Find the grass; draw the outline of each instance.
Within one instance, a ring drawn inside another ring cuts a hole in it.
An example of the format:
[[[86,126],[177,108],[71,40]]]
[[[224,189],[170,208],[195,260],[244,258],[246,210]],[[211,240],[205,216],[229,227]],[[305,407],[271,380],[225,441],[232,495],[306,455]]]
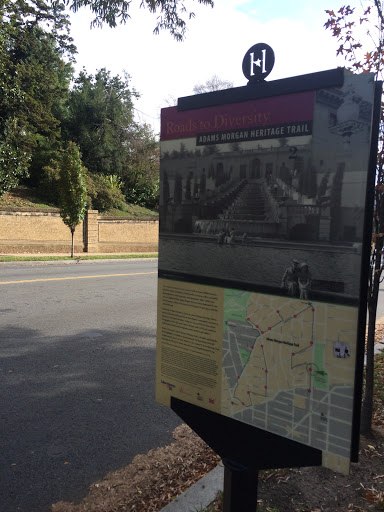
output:
[[[158,218],[158,212],[146,209],[146,208],[136,205],[126,205],[125,210],[112,209],[100,214],[104,217],[130,217],[130,218],[134,217],[138,218],[149,217]]]
[[[57,208],[56,204],[44,201],[39,197],[37,189],[24,186],[18,186],[0,197],[0,208],[34,208],[38,209]],[[137,205],[129,204],[125,204],[123,210],[113,209],[100,213],[100,215],[108,217],[151,218],[157,218],[159,213]]]
[[[42,202],[38,195],[37,190],[29,187],[23,186],[19,186],[7,192],[2,196],[0,198],[0,207],[3,208],[9,207],[14,208],[22,207],[23,208],[35,208],[39,209],[44,208],[57,208],[57,205],[47,202]]]
[[[48,261],[69,260],[73,261],[92,260],[117,259],[124,259],[147,258],[157,258],[159,254],[155,253],[150,253],[146,254],[124,254],[120,255],[116,254],[104,255],[83,255],[71,257],[64,254],[59,256],[32,255],[30,256],[0,256],[0,262],[25,261]]]

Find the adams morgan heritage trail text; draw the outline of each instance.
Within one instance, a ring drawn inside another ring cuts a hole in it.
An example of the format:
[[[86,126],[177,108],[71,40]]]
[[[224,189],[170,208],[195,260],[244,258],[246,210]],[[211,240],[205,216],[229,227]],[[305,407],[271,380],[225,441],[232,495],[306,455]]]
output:
[[[196,145],[199,146],[213,144],[222,144],[230,142],[243,141],[252,141],[283,137],[289,137],[303,135],[312,135],[312,121],[308,121],[304,123],[300,122],[294,123],[276,125],[263,128],[256,128],[245,130],[235,130],[215,132],[197,135]]]

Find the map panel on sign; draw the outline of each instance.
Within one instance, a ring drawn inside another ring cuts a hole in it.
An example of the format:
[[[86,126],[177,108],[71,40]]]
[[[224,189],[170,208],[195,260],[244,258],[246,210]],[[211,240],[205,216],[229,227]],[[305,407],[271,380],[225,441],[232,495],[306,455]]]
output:
[[[230,417],[321,450],[336,457],[328,457],[328,467],[336,465],[338,470],[348,471],[353,406],[355,355],[355,347],[351,345],[356,330],[357,308],[290,298],[245,292],[227,289],[224,297],[223,364],[222,413]]]

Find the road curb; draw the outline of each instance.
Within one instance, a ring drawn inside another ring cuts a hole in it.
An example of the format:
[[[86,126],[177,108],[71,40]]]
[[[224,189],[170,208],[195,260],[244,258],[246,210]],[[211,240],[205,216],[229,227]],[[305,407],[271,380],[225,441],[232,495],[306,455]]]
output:
[[[218,492],[223,490],[224,476],[224,466],[221,464],[208,473],[183,493],[163,508],[160,512],[196,512],[209,506],[216,498]]]
[[[70,260],[30,260],[10,261],[6,261],[0,262],[0,266],[5,266],[9,265],[12,266],[23,265],[27,266],[38,265],[51,265],[58,264],[73,265],[91,263],[105,263],[110,262],[112,263],[125,261],[126,262],[134,262],[153,261],[157,261],[158,257],[152,257],[148,258],[119,258],[97,259],[91,259],[81,260],[77,261],[77,258],[74,258],[74,261]]]

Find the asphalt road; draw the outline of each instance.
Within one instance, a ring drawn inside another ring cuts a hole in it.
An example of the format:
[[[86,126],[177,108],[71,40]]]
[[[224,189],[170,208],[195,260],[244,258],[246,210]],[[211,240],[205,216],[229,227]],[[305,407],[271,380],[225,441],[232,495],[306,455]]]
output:
[[[0,264],[0,512],[44,512],[50,510],[50,505],[60,500],[77,501],[86,495],[90,484],[110,472],[128,465],[135,455],[172,442],[171,432],[181,422],[172,411],[154,403],[157,261],[122,261],[105,263],[83,262],[73,265],[61,263],[51,264],[16,265]]]

